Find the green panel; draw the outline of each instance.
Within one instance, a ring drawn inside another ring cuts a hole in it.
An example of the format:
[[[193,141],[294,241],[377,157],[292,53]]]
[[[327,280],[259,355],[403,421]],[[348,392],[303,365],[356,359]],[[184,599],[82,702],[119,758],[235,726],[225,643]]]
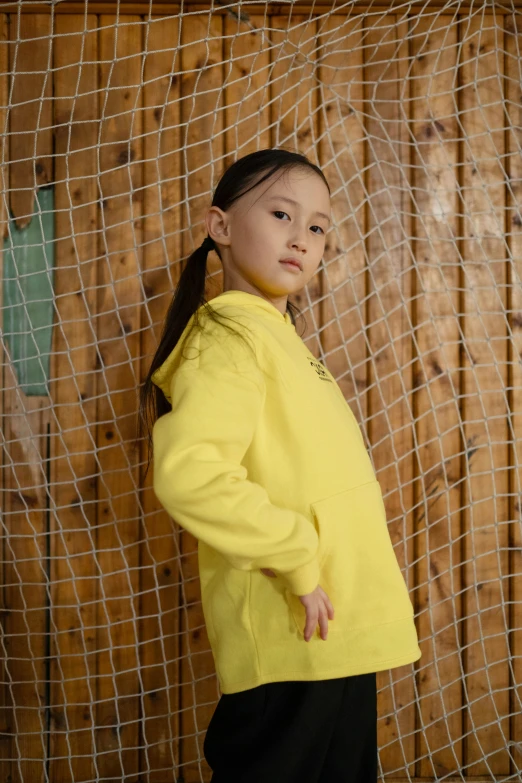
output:
[[[54,191],[52,187],[39,189],[35,204],[35,212],[28,226],[20,230],[16,226],[15,221],[10,219],[8,236],[4,242],[3,287],[3,333],[19,385],[26,395],[47,395],[49,378],[53,320],[54,230]]]

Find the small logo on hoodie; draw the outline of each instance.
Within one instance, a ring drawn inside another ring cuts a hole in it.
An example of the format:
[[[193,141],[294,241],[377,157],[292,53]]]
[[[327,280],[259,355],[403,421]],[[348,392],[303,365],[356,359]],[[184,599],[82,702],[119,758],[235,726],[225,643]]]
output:
[[[329,378],[327,372],[322,364],[313,358],[314,357],[309,356],[308,359],[310,364],[314,369],[320,378],[320,379],[325,381],[332,382],[330,376]]]

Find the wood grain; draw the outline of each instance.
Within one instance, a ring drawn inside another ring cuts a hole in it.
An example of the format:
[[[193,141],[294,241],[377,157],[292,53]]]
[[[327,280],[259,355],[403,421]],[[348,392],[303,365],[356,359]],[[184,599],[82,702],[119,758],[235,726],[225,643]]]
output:
[[[143,46],[145,52],[144,123],[144,182],[143,261],[141,327],[141,380],[145,378],[160,335],[163,319],[179,278],[181,253],[180,224],[182,216],[180,170],[180,51],[172,45],[179,37],[179,20],[171,18],[151,20]],[[153,464],[143,479],[148,458],[147,443],[141,443],[142,460],[140,485],[143,514],[143,538],[140,555],[140,629],[143,694],[143,746],[141,752],[140,770],[147,783],[170,783],[180,779],[178,764],[181,753],[180,657],[181,653],[180,618],[179,528],[161,507],[152,490]]]
[[[46,742],[49,716],[46,686],[49,670],[49,604],[47,591],[49,579],[48,477],[50,402],[46,396],[25,396],[8,360],[4,368],[4,412],[5,418],[4,487],[6,491],[4,506],[5,528],[5,648],[7,684],[12,711],[6,728],[12,739],[10,751],[10,780],[14,783],[43,779],[47,753]],[[10,206],[20,228],[35,218],[35,199],[39,186],[53,179],[50,93],[49,84],[36,71],[44,72],[48,66],[50,50],[50,17],[46,15],[22,18],[16,28],[11,17],[9,28],[9,71],[13,73],[11,117],[9,139],[9,170]],[[17,46],[16,35],[25,39],[25,43]],[[41,171],[34,167],[37,158],[41,163]],[[22,129],[30,131],[25,137],[18,132]],[[38,36],[43,37],[37,44],[33,40]]]
[[[212,198],[212,193],[224,160],[225,94],[223,88],[225,66],[222,47],[223,19],[210,14],[192,16],[190,24],[184,24],[181,33],[181,94],[180,117],[182,130],[179,147],[184,148],[182,173],[184,188],[182,192],[181,241],[182,256],[185,260],[206,237],[205,215]],[[196,538],[183,529],[180,539],[179,577],[181,581],[180,594],[180,681],[181,693],[180,736],[182,744],[178,761],[185,782],[200,781],[203,767],[209,773],[208,765],[204,762],[203,743],[211,705],[215,702],[217,693],[213,662],[204,625],[201,602]],[[220,278],[215,274],[221,264],[212,251],[208,256],[205,295],[208,300],[220,292]]]
[[[367,151],[367,211],[368,295],[366,327],[369,341],[368,382],[369,407],[368,430],[372,457],[383,495],[391,539],[409,591],[414,589],[412,564],[414,560],[413,480],[415,459],[412,418],[412,261],[406,237],[411,237],[411,207],[408,195],[409,164],[407,139],[403,108],[409,97],[409,84],[406,78],[407,26],[400,18],[388,15],[365,25],[365,65],[364,69],[366,126],[369,139]],[[410,665],[377,673],[379,704],[378,737],[382,767],[386,775],[414,774],[415,746],[415,711],[412,707],[415,697]]]
[[[498,74],[498,47],[504,49],[503,39],[498,41],[493,17],[487,14],[462,24],[461,70],[463,84],[461,109],[464,140],[462,148],[462,226],[463,246],[461,320],[463,336],[461,368],[463,385],[461,418],[465,440],[462,466],[463,554],[464,680],[466,700],[463,728],[466,772],[470,775],[509,775],[510,757],[506,742],[509,735],[509,658],[507,601],[508,555],[508,459],[507,400],[506,278],[507,268],[504,232],[505,182],[503,163],[505,152],[505,116],[502,90]]]
[[[137,397],[140,373],[140,289],[139,272],[142,262],[142,218],[143,181],[141,65],[142,37],[139,17],[127,16],[117,24],[114,16],[101,16],[100,21],[100,159],[99,185],[101,198],[97,315],[98,382],[97,443],[98,466],[97,548],[100,573],[97,609],[97,691],[96,742],[98,773],[102,778],[123,778],[130,783],[137,783],[139,777],[140,701],[138,613],[140,533],[141,510],[139,505],[138,482],[139,450],[136,443]]]
[[[56,182],[55,186],[56,234],[55,302],[57,321],[54,331],[51,394],[53,409],[51,428],[51,524],[52,537],[51,610],[52,644],[50,700],[51,724],[49,777],[55,782],[86,781],[96,777],[94,752],[96,681],[96,611],[98,571],[96,553],[96,391],[96,324],[97,248],[95,227],[97,222],[97,157],[96,153],[98,108],[95,90],[97,50],[96,17],[67,15],[56,19],[56,32],[68,44],[55,49],[54,112]]]
[[[522,768],[522,711],[520,707],[522,696],[522,624],[519,620],[522,602],[522,475],[522,160],[520,153],[522,136],[522,97],[519,85],[519,60],[522,41],[522,28],[514,15],[505,19],[505,47],[507,55],[505,62],[506,84],[506,109],[509,120],[509,131],[506,138],[507,171],[506,206],[506,237],[509,253],[506,281],[507,285],[506,298],[508,325],[508,396],[510,409],[508,439],[510,474],[510,570],[511,610],[509,616],[511,647],[513,657],[510,684],[511,691],[510,710],[512,717],[510,729],[510,741],[512,745],[511,774]]]
[[[413,252],[416,272],[413,287],[416,359],[413,371],[414,411],[418,447],[414,464],[415,474],[414,518],[417,555],[417,625],[421,639],[433,641],[422,645],[423,655],[418,667],[417,682],[421,727],[416,773],[422,776],[443,776],[463,765],[461,664],[459,648],[463,641],[455,618],[462,615],[461,570],[450,566],[461,561],[461,483],[459,423],[460,419],[459,325],[455,314],[459,312],[459,246],[458,190],[459,130],[454,111],[454,81],[458,57],[458,30],[447,16],[441,16],[435,24],[421,18],[413,44],[412,93],[412,131],[415,145],[412,178],[414,198]]]
[[[1,559],[0,566],[0,625],[2,640],[0,647],[0,655],[2,659],[0,665],[0,778],[6,779],[10,773],[12,750],[13,715],[8,683],[7,651],[4,640],[6,633],[6,583],[7,579],[6,562],[6,530],[2,526],[0,548]],[[9,234],[8,221],[9,217],[6,203],[9,186],[9,168],[8,163],[9,147],[7,141],[7,110],[9,85],[8,18],[6,14],[0,14],[0,130],[0,190],[2,194],[0,201],[0,236],[2,240],[0,246],[0,280],[4,281],[3,254],[4,238]],[[7,474],[4,470],[6,459],[4,436],[8,413],[4,408],[4,393],[0,390],[0,440],[1,444],[0,459],[0,473],[2,488],[0,496],[0,510],[5,514],[6,487]],[[4,349],[3,341],[0,341],[0,352],[2,391],[5,387],[4,368],[7,359]]]

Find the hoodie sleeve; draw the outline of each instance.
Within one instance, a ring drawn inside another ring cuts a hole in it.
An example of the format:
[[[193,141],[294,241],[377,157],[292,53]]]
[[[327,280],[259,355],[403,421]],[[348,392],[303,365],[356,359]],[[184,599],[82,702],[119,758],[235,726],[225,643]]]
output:
[[[221,341],[215,340],[205,348],[202,360],[183,362],[170,381],[171,411],[157,420],[153,430],[154,493],[168,513],[193,535],[222,554],[234,568],[242,570],[274,569],[293,593],[300,596],[312,592],[320,582],[317,555],[319,542],[316,529],[309,519],[294,510],[272,504],[264,487],[249,478],[242,460],[251,442],[264,404],[265,390],[264,373],[254,362],[234,364]]]

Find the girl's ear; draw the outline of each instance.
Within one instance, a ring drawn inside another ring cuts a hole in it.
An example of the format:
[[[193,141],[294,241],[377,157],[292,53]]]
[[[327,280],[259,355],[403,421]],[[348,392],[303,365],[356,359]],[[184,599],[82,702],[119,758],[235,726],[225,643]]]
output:
[[[208,211],[205,220],[208,235],[212,237],[216,241],[223,245],[230,245],[230,231],[229,216],[218,207],[216,206],[211,206]]]

